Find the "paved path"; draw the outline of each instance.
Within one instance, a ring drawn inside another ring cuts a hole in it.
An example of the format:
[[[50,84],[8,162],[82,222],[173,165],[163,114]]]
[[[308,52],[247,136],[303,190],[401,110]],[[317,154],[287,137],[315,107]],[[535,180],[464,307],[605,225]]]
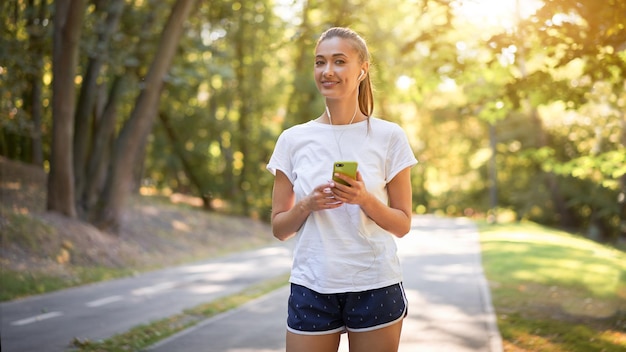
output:
[[[478,236],[475,225],[465,219],[447,219],[430,216],[414,217],[412,232],[402,239],[398,239],[399,252],[403,266],[406,292],[409,303],[409,314],[404,323],[400,352],[502,352],[502,342],[497,328],[488,288],[483,274]],[[287,297],[289,293],[285,287],[247,304],[238,309],[207,320],[203,323],[160,342],[149,349],[153,352],[273,352],[284,351],[284,341]],[[339,351],[348,351],[347,342],[343,337]]]
[[[184,310],[240,291],[245,288],[271,278],[288,273],[291,265],[291,251],[284,243],[278,243],[274,246],[234,254],[215,259],[100,283],[78,287],[0,304],[1,331],[0,335],[2,352],[52,352],[65,351],[74,337],[96,341],[128,330],[133,327],[180,313]]]

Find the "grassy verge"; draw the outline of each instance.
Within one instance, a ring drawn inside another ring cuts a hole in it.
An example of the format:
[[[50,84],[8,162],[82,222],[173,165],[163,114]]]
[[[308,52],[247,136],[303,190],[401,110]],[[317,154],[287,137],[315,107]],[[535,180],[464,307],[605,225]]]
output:
[[[41,294],[75,286],[127,276],[137,273],[159,269],[217,257],[234,252],[262,247],[273,242],[269,224],[248,218],[203,211],[184,204],[167,203],[158,197],[133,197],[126,211],[127,216],[119,233],[106,233],[78,219],[71,219],[54,213],[32,212],[26,207],[10,208],[0,203],[0,268],[0,301],[7,301],[36,294]]]
[[[4,270],[0,275],[2,286],[0,289],[0,301],[7,301],[22,297],[52,292],[63,289],[117,278],[126,277],[131,275],[136,272],[130,269],[124,268],[88,267],[73,267],[71,276],[61,276],[54,274],[48,274],[39,272]]]
[[[577,352],[604,351],[626,351],[626,253],[564,232],[553,230],[529,223],[480,225],[483,263],[486,275],[491,287],[492,296],[504,345],[506,351],[572,351]]]
[[[288,280],[288,274],[264,282],[246,289],[238,293],[186,310],[182,313],[143,325],[138,326],[122,334],[117,335],[102,341],[74,340],[72,344],[77,352],[108,352],[139,351],[178,332],[191,327],[207,319],[216,315],[238,307],[248,302],[287,284]]]

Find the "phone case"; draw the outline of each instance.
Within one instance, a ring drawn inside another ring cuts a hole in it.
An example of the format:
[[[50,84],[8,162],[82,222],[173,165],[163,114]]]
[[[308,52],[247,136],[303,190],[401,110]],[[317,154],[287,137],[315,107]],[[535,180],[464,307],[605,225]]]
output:
[[[357,171],[358,163],[353,161],[339,161],[334,163],[333,172],[333,178],[332,176],[333,181],[346,185],[348,185],[346,182],[334,176],[337,172],[345,175],[351,178],[356,179],[356,175]]]

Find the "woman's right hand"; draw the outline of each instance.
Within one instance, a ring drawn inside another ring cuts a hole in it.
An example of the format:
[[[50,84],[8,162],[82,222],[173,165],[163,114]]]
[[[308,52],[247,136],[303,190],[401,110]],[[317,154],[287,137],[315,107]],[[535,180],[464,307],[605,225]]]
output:
[[[344,203],[335,198],[331,188],[335,187],[335,182],[330,182],[316,187],[302,202],[304,208],[310,212],[322,210],[332,209],[340,207]]]
[[[282,241],[286,240],[294,235],[306,220],[309,215],[314,211],[333,209],[344,204],[334,197],[332,190],[335,186],[334,182],[330,181],[315,188],[310,194],[296,202],[292,184],[288,178],[282,171],[278,170],[275,177],[272,201],[272,230],[275,237]]]

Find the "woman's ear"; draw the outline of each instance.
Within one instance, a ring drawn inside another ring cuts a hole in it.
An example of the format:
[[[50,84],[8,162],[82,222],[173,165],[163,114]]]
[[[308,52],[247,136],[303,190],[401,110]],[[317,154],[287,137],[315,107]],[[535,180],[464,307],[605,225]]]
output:
[[[364,62],[361,66],[361,74],[360,74],[358,79],[359,81],[366,77],[368,73],[369,66],[369,62]]]

